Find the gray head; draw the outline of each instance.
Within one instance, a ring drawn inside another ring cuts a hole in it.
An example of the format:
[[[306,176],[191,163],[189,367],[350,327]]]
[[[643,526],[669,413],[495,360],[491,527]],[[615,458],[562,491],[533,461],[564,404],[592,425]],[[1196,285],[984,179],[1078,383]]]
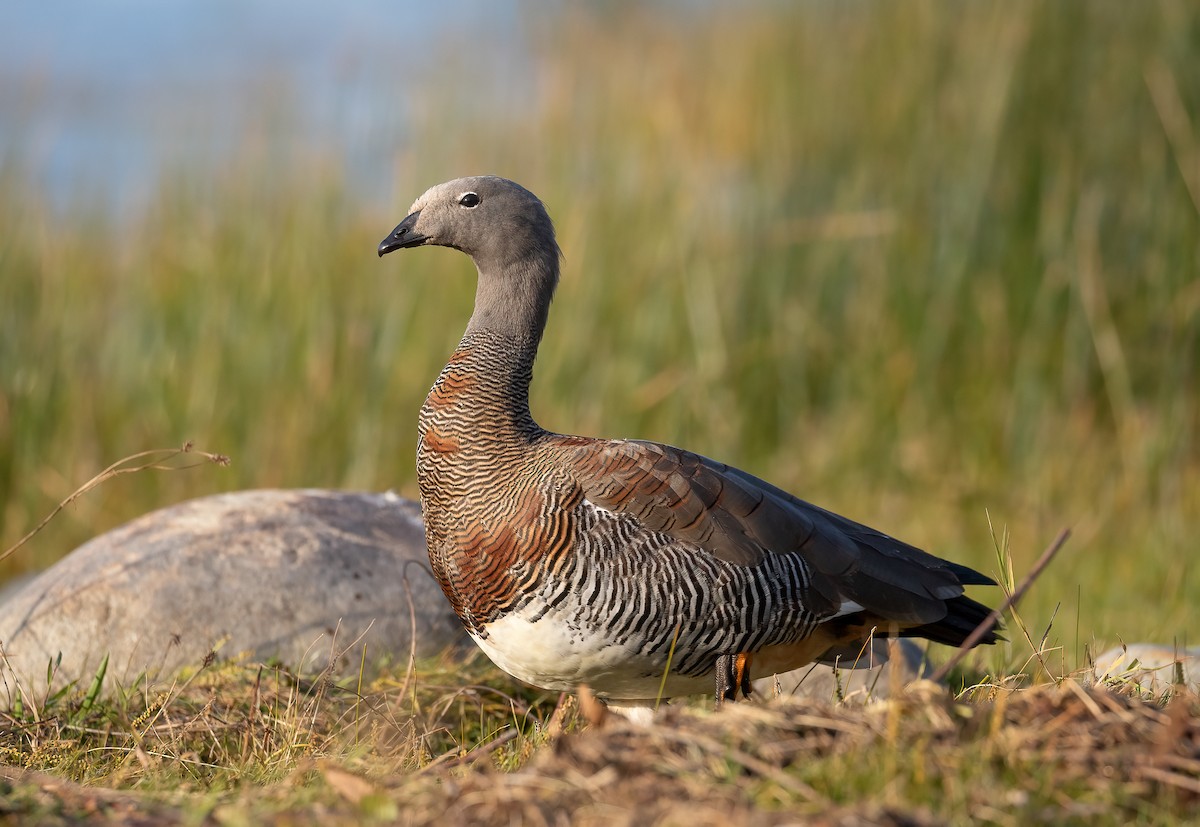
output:
[[[539,198],[512,181],[494,176],[476,176],[456,179],[430,188],[412,204],[409,215],[377,246],[380,256],[398,249],[434,245],[454,248],[472,256],[480,275],[471,327],[484,327],[539,338],[557,281],[559,252],[551,220]]]
[[[457,179],[431,187],[412,204],[409,214],[377,248],[380,256],[397,249],[428,245],[440,245],[460,250],[471,256],[482,269],[508,266],[529,256],[532,251],[551,251],[558,254],[552,223],[541,201],[533,194],[514,182],[495,176],[474,176]]]

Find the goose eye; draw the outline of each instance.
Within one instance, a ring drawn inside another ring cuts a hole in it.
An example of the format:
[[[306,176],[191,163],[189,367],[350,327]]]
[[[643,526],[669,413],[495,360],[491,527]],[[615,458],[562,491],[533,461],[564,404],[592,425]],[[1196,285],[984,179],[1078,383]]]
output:
[[[463,207],[468,208],[476,207],[481,201],[480,197],[475,192],[467,192],[461,196],[458,203]]]

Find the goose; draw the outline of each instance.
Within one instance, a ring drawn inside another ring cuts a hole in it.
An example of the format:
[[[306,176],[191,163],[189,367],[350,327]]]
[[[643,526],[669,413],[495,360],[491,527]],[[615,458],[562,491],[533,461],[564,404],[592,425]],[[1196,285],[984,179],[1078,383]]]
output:
[[[428,189],[378,247],[378,254],[431,245],[453,248],[471,257],[478,271],[474,308],[460,342],[436,379],[419,413],[416,466],[430,563],[442,590],[470,636],[498,667],[521,681],[547,690],[568,691],[583,685],[611,705],[634,707],[677,696],[714,692],[717,704],[751,694],[750,674],[782,673],[816,661],[852,666],[875,641],[902,635],[958,647],[989,614],[989,608],[965,595],[966,585],[995,585],[991,578],[814,505],[739,469],[679,448],[647,441],[566,435],[544,430],[530,416],[529,391],[536,357],[559,276],[560,253],[551,219],[539,198],[515,182],[493,175],[451,180]],[[990,630],[980,641],[993,644],[1000,636]]]

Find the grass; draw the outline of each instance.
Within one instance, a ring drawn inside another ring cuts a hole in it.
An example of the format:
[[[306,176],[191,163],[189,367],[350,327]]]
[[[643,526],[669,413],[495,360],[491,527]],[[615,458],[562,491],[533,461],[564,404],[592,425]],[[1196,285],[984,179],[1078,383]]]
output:
[[[187,440],[233,458],[230,468],[124,477],[77,501],[33,543],[0,563],[3,575],[40,568],[106,528],[190,496],[258,486],[389,488],[414,496],[413,443],[418,404],[463,328],[474,288],[468,261],[447,251],[419,251],[379,263],[371,251],[428,184],[487,170],[514,177],[544,197],[567,259],[534,383],[534,414],[545,426],[569,432],[658,439],[709,454],[924,547],[994,574],[992,528],[1003,535],[1017,576],[1064,525],[1073,538],[1021,604],[1022,635],[988,667],[998,685],[1018,675],[1065,677],[1086,665],[1088,652],[1142,639],[1194,645],[1195,538],[1200,535],[1200,260],[1200,98],[1195,51],[1200,15],[1191,3],[801,4],[686,13],[629,5],[549,13],[525,24],[529,85],[500,105],[459,96],[488,72],[474,63],[447,61],[404,76],[405,125],[391,126],[393,202],[363,200],[335,149],[314,156],[289,148],[287,105],[274,102],[226,157],[203,169],[167,165],[143,210],[114,217],[83,190],[60,211],[37,185],[18,140],[0,160],[0,547],[7,548],[112,458]],[[584,762],[545,770],[559,750],[619,749],[607,734],[547,747],[551,699],[527,697],[518,704],[458,692],[468,677],[511,695],[515,688],[477,663],[465,674],[424,664],[399,698],[404,675],[359,697],[303,689],[248,665],[203,670],[147,729],[134,721],[157,696],[116,699],[86,713],[83,724],[8,722],[10,761],[119,791],[138,789],[228,822],[308,806],[345,818],[444,807],[455,783],[484,808],[488,789],[584,790],[579,801],[606,813],[604,767]],[[894,730],[874,728],[813,759],[770,750],[771,737],[714,760],[703,747],[661,747],[653,771],[694,794],[701,778],[730,814],[751,800],[769,811],[807,804],[800,783],[819,790],[838,812],[872,790],[871,806],[927,812],[932,820],[965,820],[990,789],[994,822],[1084,799],[1121,816],[1165,823],[1194,805],[1194,788],[1135,776],[1119,761],[1111,790],[1090,787],[1096,769],[1005,744],[1029,730],[1104,719],[1143,747],[1140,712],[1046,688],[1012,700],[938,701],[951,723],[928,732],[902,715]],[[489,741],[506,726],[521,734],[469,769],[421,768]],[[397,729],[399,742],[350,738],[346,717],[368,709],[372,727]],[[725,723],[684,713],[673,731],[733,739]],[[374,785],[356,798],[320,760]],[[19,780],[7,799],[43,806],[34,785]],[[523,768],[508,782],[479,767]],[[998,720],[994,733],[969,721]]]
[[[529,691],[515,690],[479,654],[467,661],[446,659],[419,663],[417,682],[408,674],[387,674],[365,686],[342,686],[324,676],[301,678],[282,667],[231,661],[202,665],[173,683],[149,686],[144,682],[93,704],[88,693],[62,694],[21,712],[10,711],[0,747],[14,789],[30,778],[14,770],[52,771],[56,778],[89,786],[137,791],[137,807],[163,803],[198,815],[257,790],[262,794],[261,806],[307,804],[310,796],[298,791],[314,778],[328,777],[333,790],[344,792],[345,773],[369,767],[373,775],[408,776],[482,756],[515,767],[534,738],[536,725],[548,718],[547,699]],[[523,736],[517,746],[471,757],[470,748],[493,741],[505,729]],[[72,804],[68,793],[58,803],[69,809]]]
[[[27,823],[119,822],[135,815],[152,824],[192,824],[551,823],[570,812],[572,823],[765,823],[805,816],[826,823],[1123,823],[1170,824],[1195,813],[1200,797],[1200,698],[1177,687],[1157,696],[1141,693],[1130,683],[1085,687],[1072,676],[1024,690],[986,681],[953,696],[937,684],[917,683],[892,699],[866,708],[790,697],[732,705],[715,715],[707,704],[673,705],[650,727],[631,726],[616,718],[588,719],[574,699],[515,689],[477,652],[418,663],[409,673],[385,672],[373,682],[356,686],[295,676],[282,667],[234,661],[208,664],[168,685],[140,686],[90,705],[82,692],[8,718],[0,736],[0,817]]]

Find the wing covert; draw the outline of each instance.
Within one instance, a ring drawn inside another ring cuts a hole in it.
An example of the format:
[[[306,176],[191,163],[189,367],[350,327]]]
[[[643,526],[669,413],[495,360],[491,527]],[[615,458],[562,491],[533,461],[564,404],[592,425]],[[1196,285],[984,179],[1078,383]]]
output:
[[[631,440],[585,440],[570,444],[577,480],[586,498],[599,507],[636,518],[644,527],[700,547],[727,563],[754,567],[768,554],[797,554],[807,563],[814,590],[836,607],[848,600],[883,618],[904,623],[930,623],[945,615],[945,601],[963,594],[963,583],[990,583],[986,577],[964,567],[953,565],[885,534],[804,501],[752,475],[692,453],[661,444]]]

